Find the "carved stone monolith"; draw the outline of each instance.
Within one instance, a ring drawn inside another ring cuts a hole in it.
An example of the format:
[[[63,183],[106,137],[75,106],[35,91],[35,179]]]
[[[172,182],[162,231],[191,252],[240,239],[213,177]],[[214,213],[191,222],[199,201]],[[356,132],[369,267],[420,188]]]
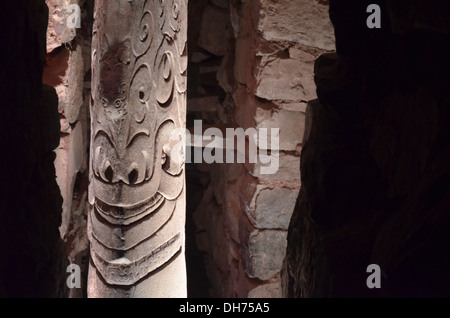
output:
[[[184,142],[186,103],[187,39],[187,0],[97,0],[95,5],[92,50],[91,148],[90,168],[91,174],[89,197],[91,206],[89,214],[88,231],[90,243],[90,266],[88,282],[88,297],[186,297],[186,275],[184,249],[185,203]]]

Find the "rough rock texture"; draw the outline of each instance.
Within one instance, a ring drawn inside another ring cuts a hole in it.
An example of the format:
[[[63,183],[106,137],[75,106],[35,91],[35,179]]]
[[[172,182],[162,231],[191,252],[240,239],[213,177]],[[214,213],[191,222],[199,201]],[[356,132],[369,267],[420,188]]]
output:
[[[68,27],[68,20],[72,15],[74,13],[71,9],[70,5],[74,4],[82,7],[85,2],[91,0],[45,0],[46,3],[49,9],[49,21],[47,31],[47,53],[49,53],[65,44],[69,43],[76,37],[77,33],[76,28],[72,28]]]
[[[325,50],[334,50],[335,45],[332,25],[328,17],[328,13],[327,0],[287,0],[281,1],[265,0],[261,0],[259,5],[261,6],[259,19],[257,25],[258,30],[267,41],[283,41],[295,43],[299,43],[308,47],[313,47]]]
[[[306,101],[316,98],[315,87],[313,78],[314,74],[314,60],[306,60],[290,58],[281,58],[273,60],[269,59],[265,61],[266,65],[261,70],[257,77],[258,79],[256,92],[256,96],[263,99],[270,100],[297,101],[302,100]]]
[[[58,229],[61,222],[61,213],[62,199],[56,182],[55,169],[53,163],[55,156],[54,150],[59,144],[58,98],[54,89],[41,83],[46,51],[45,47],[48,10],[44,1],[13,0],[0,2],[0,28],[9,32],[2,32],[1,42],[9,49],[1,51],[0,94],[5,97],[2,105],[5,117],[0,129],[0,146],[2,150],[0,181],[1,194],[0,199],[0,239],[2,243],[2,255],[0,259],[0,297],[65,297],[68,292],[65,286],[67,259],[64,246],[59,236]]]
[[[449,52],[441,47],[450,40],[450,27],[448,21],[450,10],[449,1],[386,1],[380,3],[382,10],[382,29],[372,30],[365,27],[367,15],[365,11],[367,4],[380,1],[348,1],[330,0],[330,16],[335,28],[338,53],[324,55],[315,63],[319,102],[310,103],[307,112],[307,128],[301,162],[302,188],[289,229],[287,254],[283,276],[283,295],[290,297],[419,297],[450,297],[450,262],[448,229],[450,225],[449,202],[450,195],[449,174],[449,101]],[[378,264],[382,271],[382,288],[370,290],[366,286],[368,264]]]
[[[257,185],[257,188],[255,192],[251,191],[253,195],[252,199],[246,210],[250,221],[257,229],[278,229],[287,230],[289,225],[291,214],[293,210],[298,193],[298,191],[294,189],[277,187],[271,188],[266,185]]]
[[[228,48],[228,42],[224,38],[224,34],[226,34],[231,27],[227,9],[228,5],[223,8],[219,6],[210,6],[205,7],[201,24],[202,31],[199,36],[198,45],[210,53],[216,56],[224,56]]]
[[[274,174],[262,174],[264,166],[261,162],[256,163],[207,165],[201,164],[192,165],[188,171],[188,189],[193,186],[203,190],[203,198],[198,205],[193,204],[188,210],[197,210],[193,216],[198,250],[191,257],[203,257],[210,287],[209,295],[217,297],[281,297],[280,272],[285,254],[287,230],[300,187],[300,156],[304,127],[306,103],[316,97],[314,81],[314,60],[323,53],[334,49],[334,39],[332,26],[328,16],[328,7],[325,1],[281,1],[190,1],[190,43],[197,43],[190,47],[188,121],[192,125],[193,119],[203,119],[204,124],[233,127],[264,129],[279,128],[279,170]],[[266,145],[260,144],[260,150],[274,150],[269,136]],[[199,196],[188,192],[188,203]],[[190,278],[192,284],[200,283],[200,279]],[[193,228],[188,225],[188,232],[194,232]]]
[[[57,180],[63,198],[62,211],[62,221],[59,229],[61,237],[66,244],[69,262],[81,266],[82,282],[82,289],[70,289],[70,297],[86,297],[86,291],[88,256],[87,222],[88,166],[89,133],[90,123],[89,116],[90,76],[90,60],[93,7],[94,1],[90,0],[84,1],[46,0],[50,13],[48,21],[46,65],[43,76],[43,82],[55,88],[59,101],[58,106],[61,136],[59,146],[55,151],[56,155],[55,164]],[[76,4],[80,6],[81,28],[72,28],[67,22],[71,14],[68,8],[70,4]]]
[[[247,275],[251,278],[255,278],[261,281],[267,281],[276,276],[280,271],[285,254],[287,233],[285,231],[275,230],[264,230],[254,229],[251,233],[247,234],[245,238],[248,239],[246,246],[245,254],[242,256]]]

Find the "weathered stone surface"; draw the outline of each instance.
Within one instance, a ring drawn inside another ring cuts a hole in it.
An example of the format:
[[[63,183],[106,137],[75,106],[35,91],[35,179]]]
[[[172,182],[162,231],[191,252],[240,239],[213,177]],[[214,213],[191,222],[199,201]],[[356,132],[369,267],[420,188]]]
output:
[[[236,289],[235,285],[238,285],[238,276],[236,267],[236,263],[239,258],[238,248],[234,240],[230,238],[230,228],[228,223],[232,214],[225,213],[224,209],[218,205],[214,197],[213,188],[208,188],[205,192],[203,198],[194,215],[194,219],[198,233],[196,238],[197,244],[201,250],[206,252],[204,258],[207,273],[211,287],[210,295],[213,297],[230,297],[235,296],[234,291]],[[236,225],[236,218],[232,221]]]
[[[79,112],[84,100],[83,95],[84,65],[82,50],[81,46],[77,46],[75,50],[71,51],[68,62],[68,68],[62,84],[56,87],[60,102],[59,106],[67,120],[72,124],[78,119]]]
[[[226,10],[221,9],[213,6],[207,6],[204,11],[202,22],[202,27],[199,40],[199,46],[211,53],[217,56],[224,56],[226,52],[228,45],[228,31],[230,27],[229,22],[229,17]]]
[[[83,98],[84,76],[85,73],[83,56],[81,46],[77,45],[73,50],[63,48],[58,52],[47,57],[47,65],[44,72],[43,78],[43,82],[56,88],[59,100],[59,111],[67,120],[69,124],[75,123],[78,118],[79,112],[84,100]]]
[[[51,52],[55,49],[63,45],[63,44],[71,42],[76,36],[76,28],[69,28],[67,23],[68,19],[73,12],[69,10],[69,5],[74,4],[80,5],[84,1],[80,0],[46,0],[46,3],[49,9],[49,21],[47,31],[47,53]]]
[[[244,255],[244,259],[246,272],[251,278],[255,278],[266,281],[275,276],[280,272],[282,263],[285,255],[287,232],[275,230],[255,230],[249,234],[248,246],[246,251],[248,254]]]
[[[256,190],[250,202],[246,204],[248,207],[246,211],[250,221],[257,229],[270,229],[287,230],[294,209],[298,194],[298,190],[286,188],[270,188],[264,185],[257,185]]]
[[[251,290],[248,294],[248,298],[282,298],[282,295],[280,282],[275,282],[277,283],[272,283],[261,285]]]
[[[316,88],[314,82],[314,62],[325,47],[334,48],[334,34],[329,21],[327,4],[314,2],[284,0],[280,1],[230,1],[227,12],[229,28],[226,42],[217,44],[227,48],[217,71],[212,60],[220,61],[217,56],[205,61],[201,55],[192,69],[194,73],[216,74],[215,78],[208,77],[202,91],[196,89],[198,94],[210,96],[212,91],[224,101],[218,108],[218,117],[201,115],[214,123],[226,123],[248,129],[279,128],[279,155],[278,170],[272,174],[262,174],[262,168],[269,165],[255,164],[226,164],[201,170],[209,174],[210,180],[204,193],[204,199],[197,209],[196,215],[199,244],[202,250],[207,252],[205,258],[206,270],[212,286],[212,294],[217,296],[264,297],[275,297],[280,295],[279,273],[286,244],[285,236],[300,186],[300,154],[305,126],[306,106],[309,100],[316,98]],[[264,136],[259,144],[260,152],[273,149],[269,133],[267,141]],[[216,31],[203,25],[200,33],[212,33]],[[216,79],[220,86],[217,91],[212,84]],[[219,115],[226,109],[228,116]],[[280,229],[280,233],[266,229]],[[320,33],[329,27],[324,35]],[[276,155],[275,150],[268,154]],[[216,9],[215,4],[208,3]],[[265,229],[259,232],[256,228]],[[223,34],[219,38],[226,39]]]
[[[286,41],[300,43],[310,47],[314,47],[326,50],[334,50],[334,32],[333,27],[329,19],[327,1],[315,0],[290,0],[282,1],[260,0],[261,8],[258,29],[266,40],[271,41]]]
[[[273,112],[259,108],[258,107],[255,120],[257,124],[257,129],[266,128],[270,133],[272,128],[279,129],[279,151],[295,151],[303,138],[305,123],[305,115],[301,112],[296,112],[281,110]],[[272,149],[271,142],[271,136],[263,134],[258,146],[263,149],[265,144],[268,149]]]
[[[90,157],[91,163],[89,201],[91,205],[88,220],[88,233],[90,242],[89,297],[186,297],[186,276],[184,246],[185,205],[184,172],[184,144],[186,108],[187,40],[187,0],[163,1],[135,1],[125,3],[105,0],[96,1],[92,51],[92,65],[91,144]]]
[[[300,112],[304,114],[306,113],[307,104],[306,102],[302,102],[296,103],[295,102],[291,103],[279,102],[274,102],[280,109],[293,112]]]
[[[256,95],[261,98],[269,100],[275,100],[296,101],[313,99],[317,97],[315,90],[314,79],[314,61],[302,61],[295,59],[287,58],[289,59],[277,59],[269,61],[265,65],[264,61],[257,77],[257,82]]]
[[[256,62],[252,58],[254,51],[251,41],[251,37],[246,34],[246,36],[241,36],[236,39],[236,56],[234,70],[234,75],[237,82],[244,86],[248,86],[253,81],[255,77],[251,70],[254,66],[252,65]]]
[[[278,181],[284,183],[290,183],[295,185],[300,186],[300,157],[280,153],[279,158],[279,168],[275,174],[261,174],[261,167],[266,166],[260,163],[254,164],[246,164],[247,168],[252,175],[262,180],[273,181]]]
[[[88,117],[90,96],[90,80],[85,81],[90,73],[91,63],[91,31],[94,1],[69,1],[61,0],[59,1],[47,1],[53,14],[49,16],[49,26],[47,36],[47,55],[43,78],[44,82],[56,88],[58,93],[61,130],[60,146],[56,151],[57,156],[55,163],[58,184],[63,196],[63,210],[61,223],[59,227],[61,237],[65,244],[70,263],[81,267],[81,289],[70,289],[69,298],[81,298],[86,297],[86,291],[89,247],[87,233],[87,220],[88,156],[90,121]],[[80,9],[79,15],[80,29],[75,25],[78,11],[77,5]],[[69,36],[62,41],[61,37]],[[54,28],[56,24],[58,33]]]
[[[299,48],[295,47],[290,47],[289,50],[289,57],[292,59],[305,62],[313,62],[315,61],[317,57],[310,53],[306,52],[303,50]]]
[[[86,164],[85,149],[87,149],[86,141],[83,138],[81,123],[77,123],[70,133],[61,138],[59,147],[55,150],[56,154],[55,166],[56,170],[57,182],[63,198],[62,215],[62,223],[60,229],[60,234],[63,239],[67,238],[67,234],[71,221],[71,216],[74,187],[77,174],[81,171],[86,168]]]

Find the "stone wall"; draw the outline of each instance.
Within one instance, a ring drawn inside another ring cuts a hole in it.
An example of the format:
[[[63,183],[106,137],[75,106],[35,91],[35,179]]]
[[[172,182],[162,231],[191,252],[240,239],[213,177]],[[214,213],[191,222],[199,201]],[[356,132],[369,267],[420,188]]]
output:
[[[70,297],[85,297],[88,256],[88,241],[86,231],[87,207],[88,173],[88,154],[90,134],[90,120],[89,115],[91,38],[93,6],[94,0],[46,0],[49,11],[49,20],[47,32],[47,49],[46,66],[44,70],[43,81],[56,89],[59,101],[58,109],[61,128],[60,132],[61,136],[59,146],[56,150],[56,156],[55,165],[58,184],[63,198],[62,211],[62,221],[59,229],[61,238],[65,242],[70,263],[79,265],[82,271],[83,283],[81,289],[72,289]],[[80,9],[80,28],[76,27],[74,11],[69,10],[72,4],[78,5]]]
[[[328,15],[328,4],[323,1],[309,1],[287,0],[276,2],[259,0],[255,1],[191,1],[190,26],[190,71],[188,107],[191,123],[193,119],[201,119],[207,124],[225,127],[259,128],[279,128],[280,151],[278,172],[271,175],[261,174],[261,164],[196,164],[191,167],[191,182],[198,181],[197,188],[205,193],[194,215],[197,245],[203,257],[210,286],[210,295],[217,297],[281,297],[280,272],[285,254],[287,230],[300,187],[300,155],[305,125],[305,112],[307,103],[317,98],[314,83],[314,60],[322,54],[334,50],[334,34]],[[192,19],[193,15],[202,18]],[[200,196],[192,193],[191,197]]]

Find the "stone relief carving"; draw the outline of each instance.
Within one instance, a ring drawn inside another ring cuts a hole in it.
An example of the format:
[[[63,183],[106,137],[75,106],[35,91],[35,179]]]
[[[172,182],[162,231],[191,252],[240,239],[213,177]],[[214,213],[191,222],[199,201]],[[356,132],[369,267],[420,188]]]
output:
[[[185,121],[187,54],[187,0],[152,0],[118,1],[96,0],[92,47],[91,146],[91,157],[90,208],[88,230],[91,247],[91,261],[97,272],[107,284],[117,286],[132,286],[168,262],[179,253],[183,253],[185,216],[184,171],[184,142],[182,134],[176,131],[184,131]]]

